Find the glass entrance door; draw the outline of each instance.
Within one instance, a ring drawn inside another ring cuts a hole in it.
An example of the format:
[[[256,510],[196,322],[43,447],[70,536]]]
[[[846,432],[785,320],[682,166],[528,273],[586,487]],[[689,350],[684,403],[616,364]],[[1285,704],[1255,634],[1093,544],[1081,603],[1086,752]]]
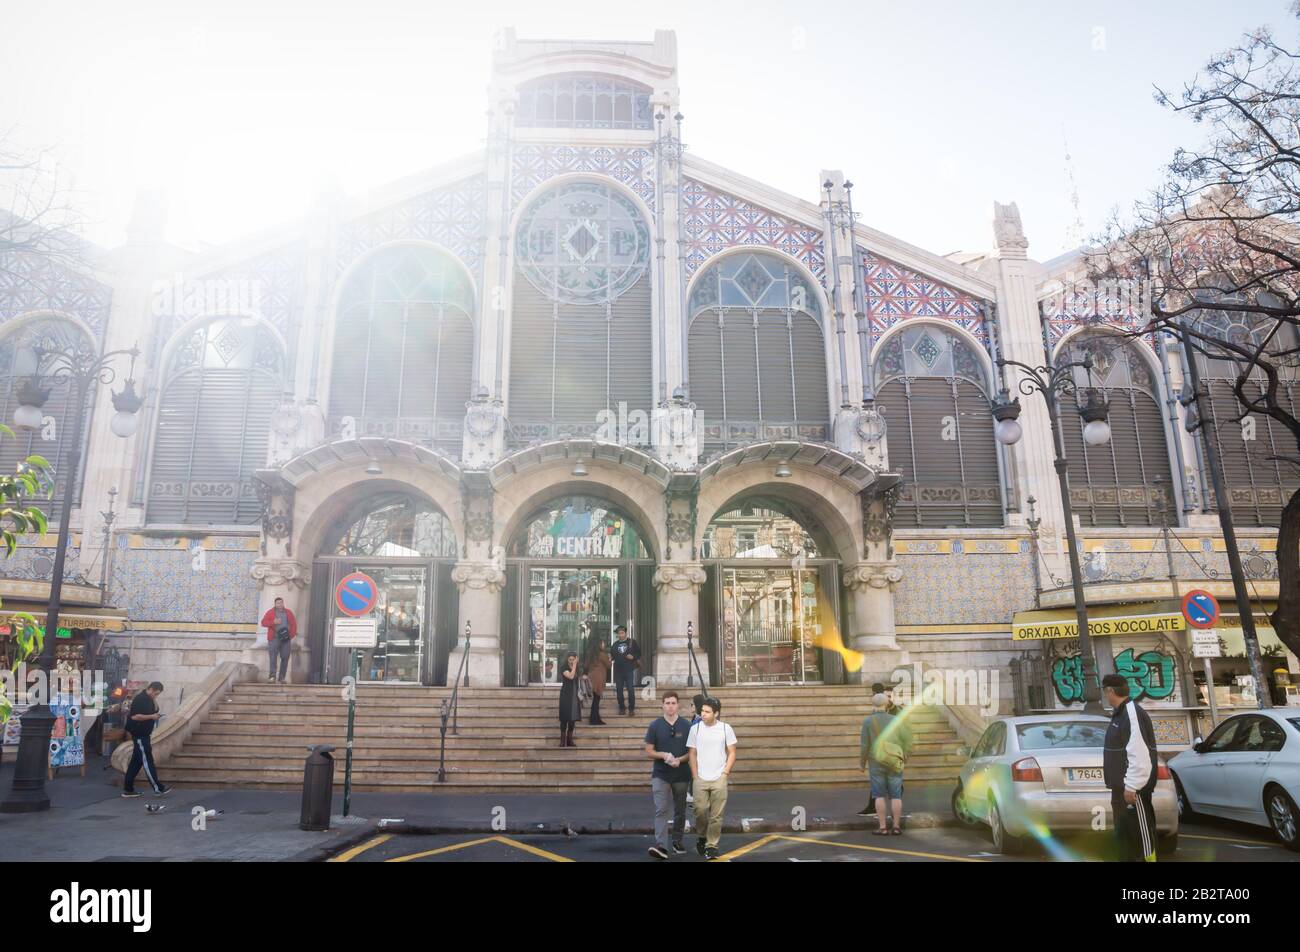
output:
[[[723,567],[722,571],[721,614],[724,682],[734,684],[822,681],[821,661],[816,646],[821,635],[827,611],[833,610],[823,592],[818,572],[814,569],[748,567],[740,568]]]
[[[617,569],[533,568],[528,571],[528,682],[535,684],[557,684],[565,655],[572,650],[582,662],[594,640],[608,645],[612,642],[616,607],[619,602],[619,573]]]
[[[358,682],[422,683],[432,628],[429,613],[430,571],[428,565],[408,564],[370,565],[359,562],[349,570],[363,572],[374,580],[378,589],[378,600],[371,616],[377,620],[377,643],[374,649],[360,649]],[[348,674],[350,661],[349,649],[332,647],[332,628],[327,680],[337,682]]]

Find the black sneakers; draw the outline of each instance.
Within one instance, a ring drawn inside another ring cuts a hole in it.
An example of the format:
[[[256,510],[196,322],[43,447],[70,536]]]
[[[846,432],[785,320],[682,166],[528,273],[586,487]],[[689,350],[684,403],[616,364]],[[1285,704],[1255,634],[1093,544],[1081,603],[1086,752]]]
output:
[[[674,842],[672,845],[672,852],[676,855],[682,855],[687,853],[687,850],[681,842]]]
[[[721,857],[718,849],[709,847],[705,849],[704,854],[706,860],[717,860]]]
[[[160,797],[168,795],[172,790],[171,786],[164,785],[161,790],[156,791],[154,794],[155,796]]]
[[[143,795],[142,794],[133,790],[128,791],[124,790],[121,795],[122,798],[137,798]]]
[[[652,857],[658,860],[668,860],[668,853],[658,846],[654,845],[649,848],[647,852]]]
[[[702,837],[697,839],[696,848],[697,853],[702,856],[706,856],[706,839]]]

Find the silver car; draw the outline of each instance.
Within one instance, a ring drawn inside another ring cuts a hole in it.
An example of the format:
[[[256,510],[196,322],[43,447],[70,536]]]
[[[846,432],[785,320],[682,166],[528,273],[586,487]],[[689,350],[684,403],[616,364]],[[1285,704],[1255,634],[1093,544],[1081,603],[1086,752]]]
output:
[[[962,748],[959,753],[970,758],[962,767],[952,798],[953,812],[962,823],[973,828],[986,823],[991,829],[995,849],[1002,853],[1015,853],[1033,840],[1048,843],[1060,832],[1097,830],[1103,814],[1106,830],[1113,830],[1111,795],[1103,780],[1103,750],[1109,719],[1103,716],[1064,713],[1057,715],[1003,717],[990,724],[973,750]],[[1172,776],[1162,763],[1152,800],[1156,815],[1159,853],[1168,855],[1177,847],[1178,807]]]
[[[1181,817],[1188,819],[1197,812],[1273,828],[1274,835],[1291,850],[1299,850],[1297,802],[1300,798],[1300,708],[1278,708],[1235,715],[1224,720],[1203,742],[1199,737],[1192,749],[1181,752],[1168,762],[1177,787]]]

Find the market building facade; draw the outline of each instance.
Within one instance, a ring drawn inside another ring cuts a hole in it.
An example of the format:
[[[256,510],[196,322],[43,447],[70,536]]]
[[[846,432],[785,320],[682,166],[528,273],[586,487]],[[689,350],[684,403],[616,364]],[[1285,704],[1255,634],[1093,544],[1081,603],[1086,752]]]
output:
[[[990,251],[940,256],[870,228],[873,185],[810,168],[816,203],[793,197],[697,157],[683,146],[675,35],[662,30],[649,42],[523,41],[507,30],[493,63],[486,148],[355,200],[323,196],[304,221],[197,256],[164,246],[160,208],[142,201],[126,244],[76,273],[44,263],[0,288],[0,359],[8,418],[40,362],[30,342],[50,333],[144,352],[133,373],[146,401],[138,434],[124,441],[107,435],[108,387],[97,391],[85,439],[88,467],[66,491],[78,493],[70,569],[99,580],[102,607],[129,630],[109,636],[138,671],[177,685],[197,682],[223,660],[265,661],[259,617],[280,596],[300,619],[292,666],[295,681],[340,681],[347,653],[331,644],[334,585],[349,572],[366,572],[379,586],[380,643],[361,662],[362,681],[446,684],[465,660],[472,684],[512,686],[553,683],[563,656],[630,626],[659,685],[681,685],[696,668],[713,684],[872,682],[908,665],[1000,671],[1004,709],[1076,707],[1077,657],[1050,622],[1072,606],[1050,425],[1042,399],[1022,396],[1022,441],[1010,447],[996,441],[990,401],[1020,380],[999,356],[1037,366],[1089,354],[1110,404],[1110,443],[1088,444],[1071,396],[1061,412],[1090,607],[1115,618],[1163,615],[1183,591],[1208,588],[1235,611],[1201,440],[1184,427],[1182,355],[1170,341],[1137,335],[1139,309],[1098,309],[1077,291],[1083,256],[1031,261],[1016,205],[995,205]],[[1277,597],[1276,519],[1298,478],[1267,459],[1282,436],[1265,422],[1245,441],[1227,381],[1215,378],[1209,435],[1221,450],[1259,614]],[[1152,703],[1165,746],[1186,746],[1207,690],[1185,629],[1130,625],[1097,640],[1100,668],[1125,672]],[[63,409],[54,397],[42,407],[48,426],[1,445],[6,466],[31,452],[66,459]],[[1215,680],[1223,705],[1250,703],[1251,689],[1230,661],[1241,630],[1228,627]],[[52,537],[29,537],[2,569],[11,587],[49,559]],[[1295,673],[1296,661],[1266,632],[1272,665]]]

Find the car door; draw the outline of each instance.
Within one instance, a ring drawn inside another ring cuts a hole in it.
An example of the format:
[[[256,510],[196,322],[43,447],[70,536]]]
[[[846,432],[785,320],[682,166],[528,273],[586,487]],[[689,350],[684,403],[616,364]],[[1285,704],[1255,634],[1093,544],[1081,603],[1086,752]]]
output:
[[[1222,779],[1222,774],[1227,752],[1235,741],[1246,715],[1240,715],[1228,719],[1218,726],[1201,745],[1201,751],[1190,750],[1191,757],[1184,763],[1180,758],[1178,776],[1194,810],[1212,814],[1224,814],[1226,794]]]
[[[1262,715],[1249,715],[1245,719],[1230,750],[1225,752],[1222,777],[1224,784],[1225,809],[1232,816],[1245,822],[1267,825],[1268,821],[1263,805],[1263,784],[1273,754],[1282,749],[1286,738],[1281,726],[1269,717]]]
[[[1002,803],[1007,803],[1007,793],[1004,775],[1009,776],[1006,761],[1007,726],[1005,722],[1000,721],[992,725],[988,749],[982,760],[982,782],[980,788],[986,810],[989,796],[997,797]]]
[[[983,814],[983,809],[975,805],[982,803],[985,795],[985,783],[984,772],[987,765],[987,757],[999,722],[995,722],[986,729],[972,749],[969,759],[962,769],[962,786],[969,805],[978,814]]]

